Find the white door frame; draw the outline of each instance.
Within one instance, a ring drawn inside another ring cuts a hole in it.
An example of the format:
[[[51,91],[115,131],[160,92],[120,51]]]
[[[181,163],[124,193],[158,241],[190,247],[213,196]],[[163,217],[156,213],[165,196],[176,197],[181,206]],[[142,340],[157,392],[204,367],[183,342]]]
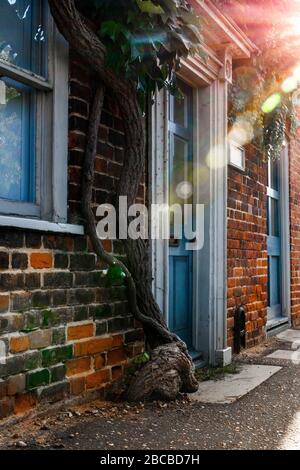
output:
[[[205,212],[205,249],[195,254],[194,271],[194,298],[194,346],[202,352],[207,363],[214,365],[223,365],[231,362],[231,348],[227,348],[227,178],[227,84],[232,78],[232,58],[241,59],[249,58],[251,54],[258,51],[257,47],[251,42],[238,26],[209,0],[190,0],[196,13],[204,19],[203,34],[205,42],[202,47],[206,55],[205,60],[199,56],[190,57],[182,61],[182,67],[179,74],[181,79],[194,88],[195,167],[205,163],[208,155],[214,169],[210,168],[205,195],[199,190],[201,183],[198,172],[194,171],[198,191],[195,196],[197,202],[207,201]],[[149,190],[150,202],[159,204],[168,203],[168,106],[166,93],[160,92],[156,97],[152,112],[151,132],[152,132],[149,175],[151,180]],[[169,253],[167,241],[154,240],[152,245],[153,259],[153,292],[167,320],[168,304],[168,261]]]
[[[280,172],[280,224],[281,246],[281,318],[279,319],[271,320],[267,322],[267,329],[268,335],[272,335],[274,331],[278,332],[278,328],[283,327],[283,329],[289,327],[291,324],[291,295],[290,290],[291,284],[290,277],[291,279],[290,250],[290,219],[289,196],[289,145],[286,140],[282,150],[279,164]]]
[[[195,252],[193,284],[194,297],[193,308],[193,337],[195,349],[202,352],[205,362],[215,365],[220,364],[224,365],[231,361],[231,348],[227,348],[227,233],[227,84],[225,80],[217,79],[213,83],[202,86],[188,82],[194,89],[194,149],[195,203],[205,203],[205,234],[204,249]],[[157,204],[168,204],[168,97],[164,91],[156,95],[152,116],[152,127],[151,198],[151,202]],[[169,257],[168,240],[153,240],[153,290],[159,305],[168,321]],[[200,174],[197,170],[200,166],[207,169],[207,179],[204,192]],[[206,166],[209,157],[210,167]],[[182,73],[181,78],[186,79]]]

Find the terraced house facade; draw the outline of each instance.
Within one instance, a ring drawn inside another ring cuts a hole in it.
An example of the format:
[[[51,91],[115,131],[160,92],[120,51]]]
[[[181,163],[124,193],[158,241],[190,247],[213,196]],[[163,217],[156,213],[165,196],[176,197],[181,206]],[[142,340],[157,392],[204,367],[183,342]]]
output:
[[[81,180],[91,97],[95,83],[87,66],[68,46],[55,27],[46,0],[17,1],[17,5],[1,0],[0,5],[0,334],[0,418],[33,410],[38,404],[51,403],[72,397],[103,396],[122,378],[130,361],[144,350],[143,331],[129,312],[125,286],[107,287],[102,265],[94,254],[84,228],[81,212]],[[281,163],[267,166],[251,146],[229,141],[227,124],[228,88],[231,84],[233,69],[258,51],[256,47],[232,20],[215,7],[211,1],[190,0],[196,11],[205,18],[204,32],[206,59],[194,57],[184,61],[179,77],[185,98],[182,102],[163,93],[157,95],[148,120],[148,167],[139,191],[138,202],[166,203],[177,176],[173,168],[193,169],[194,201],[204,206],[204,244],[201,250],[188,253],[177,240],[156,240],[152,242],[153,264],[153,289],[170,327],[186,341],[197,364],[225,364],[230,362],[234,343],[236,309],[241,306],[245,308],[246,326],[245,346],[252,346],[263,340],[269,329],[300,324],[299,253],[300,212],[297,185],[300,175],[300,155],[298,138],[288,136]],[[117,103],[108,95],[104,103],[95,168],[94,208],[107,200],[117,184],[122,170],[124,131]],[[122,257],[122,243],[107,240],[104,248]],[[268,206],[273,208],[267,218]]]

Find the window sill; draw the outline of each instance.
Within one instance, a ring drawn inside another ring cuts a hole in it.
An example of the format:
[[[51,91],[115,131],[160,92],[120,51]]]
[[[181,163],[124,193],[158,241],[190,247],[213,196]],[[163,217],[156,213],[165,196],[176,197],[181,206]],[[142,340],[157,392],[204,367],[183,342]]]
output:
[[[0,227],[16,228],[28,230],[57,233],[66,234],[80,235],[84,235],[84,227],[80,225],[66,224],[50,222],[42,220],[22,218],[16,217],[4,216],[0,216]]]

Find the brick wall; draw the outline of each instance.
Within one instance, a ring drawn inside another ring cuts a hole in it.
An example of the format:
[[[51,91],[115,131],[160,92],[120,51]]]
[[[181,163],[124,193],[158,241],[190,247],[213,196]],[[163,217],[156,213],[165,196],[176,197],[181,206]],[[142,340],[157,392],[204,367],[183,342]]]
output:
[[[234,313],[237,306],[244,305],[246,310],[246,346],[250,347],[259,343],[265,336],[265,328],[267,312],[267,250],[266,246],[267,238],[266,188],[267,180],[267,165],[263,163],[261,157],[252,146],[247,146],[246,151],[246,171],[242,172],[229,166],[228,185],[228,340],[229,346],[233,346],[234,332]]]
[[[130,315],[124,287],[107,288],[102,272],[103,267],[92,251],[89,240],[85,237],[50,234],[1,229],[0,234],[0,418],[30,410],[40,402],[60,400],[68,396],[74,396],[95,390],[107,390],[113,382],[121,377],[130,359],[143,351],[143,333]],[[82,223],[80,208],[81,194],[81,171],[88,123],[89,103],[93,82],[86,70],[75,58],[71,56],[70,77],[69,190],[69,223]],[[107,200],[109,193],[116,188],[122,165],[124,138],[122,122],[116,105],[111,98],[106,97],[99,135],[98,153],[95,166],[96,176],[93,198],[94,206]],[[106,249],[122,255],[121,246],[117,243],[106,242]],[[139,195],[140,200],[144,201],[145,187],[142,183]]]
[[[291,249],[291,308],[292,324],[295,326],[300,326],[300,184],[299,186],[300,178],[300,132],[297,139],[291,140],[290,145],[290,227]]]

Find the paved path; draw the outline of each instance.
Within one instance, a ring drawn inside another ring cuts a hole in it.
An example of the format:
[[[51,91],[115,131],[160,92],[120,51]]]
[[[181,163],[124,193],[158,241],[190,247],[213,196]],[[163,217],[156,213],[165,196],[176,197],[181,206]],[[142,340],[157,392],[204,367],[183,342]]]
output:
[[[33,449],[52,448],[79,449],[161,449],[165,450],[172,449],[300,449],[300,366],[285,360],[266,357],[275,350],[290,350],[291,344],[287,342],[278,343],[275,339],[266,346],[240,356],[239,361],[246,363],[282,366],[280,371],[236,402],[227,405],[197,403],[186,400],[167,405],[160,403],[143,406],[132,407],[121,405],[105,405],[100,403],[74,408],[67,412],[61,412],[47,419],[37,418],[5,430],[0,430],[0,449],[16,447]]]

